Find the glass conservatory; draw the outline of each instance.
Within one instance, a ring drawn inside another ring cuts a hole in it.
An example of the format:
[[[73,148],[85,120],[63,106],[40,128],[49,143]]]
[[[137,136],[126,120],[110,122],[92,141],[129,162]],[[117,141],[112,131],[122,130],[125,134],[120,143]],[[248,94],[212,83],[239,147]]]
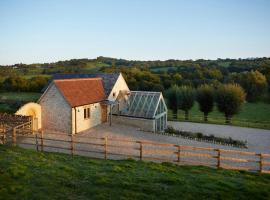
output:
[[[123,98],[119,97],[117,100],[119,104],[113,108],[113,114],[119,116],[128,117],[124,120],[133,120],[133,125],[135,121],[139,127],[146,126],[142,129],[148,129],[147,126],[154,132],[162,132],[167,126],[167,108],[163,96],[161,92],[134,91],[130,91],[127,98]],[[139,118],[140,120],[135,120]],[[141,120],[146,120],[147,122]]]

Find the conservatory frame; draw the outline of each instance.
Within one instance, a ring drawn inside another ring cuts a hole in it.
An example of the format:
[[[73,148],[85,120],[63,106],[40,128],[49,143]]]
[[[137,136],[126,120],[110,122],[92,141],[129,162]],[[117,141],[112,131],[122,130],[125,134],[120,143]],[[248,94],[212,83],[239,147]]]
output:
[[[117,111],[117,113],[113,113],[118,115],[123,116],[130,118],[138,118],[147,120],[151,120],[151,123],[153,123],[153,129],[151,129],[155,132],[162,132],[166,129],[167,125],[167,107],[165,101],[161,92],[138,91],[130,91],[129,96],[129,97],[126,101],[126,105],[124,109],[120,110]]]

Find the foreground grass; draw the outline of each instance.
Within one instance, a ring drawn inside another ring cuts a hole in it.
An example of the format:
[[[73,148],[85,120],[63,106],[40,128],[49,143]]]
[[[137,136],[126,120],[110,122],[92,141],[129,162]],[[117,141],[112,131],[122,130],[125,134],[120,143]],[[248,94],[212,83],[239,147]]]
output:
[[[179,166],[167,163],[161,164],[129,160],[115,161],[92,159],[76,156],[72,157],[68,155],[52,153],[41,153],[30,150],[26,150],[19,148],[5,147],[0,145],[0,199],[270,199],[270,175],[227,170],[218,170],[205,167]]]
[[[257,128],[270,129],[270,104],[263,103],[259,102],[255,103],[245,103],[242,108],[239,114],[235,115],[232,119],[232,125]],[[221,113],[215,108],[214,111],[209,114],[208,119],[208,123],[221,124],[225,124],[225,119],[223,114]],[[195,104],[191,110],[190,113],[190,121],[195,122],[203,122],[204,124],[203,118],[203,114],[204,113],[200,112],[198,104]],[[184,113],[183,111],[179,111],[178,116],[178,120],[180,121],[184,121]],[[168,120],[172,120],[171,110],[170,112],[169,110],[169,115]]]

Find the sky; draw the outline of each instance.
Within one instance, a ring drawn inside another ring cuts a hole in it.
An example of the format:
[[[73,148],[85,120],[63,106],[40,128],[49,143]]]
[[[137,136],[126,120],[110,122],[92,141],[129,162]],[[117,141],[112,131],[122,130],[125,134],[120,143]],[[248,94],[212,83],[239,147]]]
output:
[[[76,58],[94,58],[101,56],[137,60],[198,59],[270,57],[270,0],[264,0],[0,0],[0,65],[6,65],[20,63],[38,63],[51,62]]]

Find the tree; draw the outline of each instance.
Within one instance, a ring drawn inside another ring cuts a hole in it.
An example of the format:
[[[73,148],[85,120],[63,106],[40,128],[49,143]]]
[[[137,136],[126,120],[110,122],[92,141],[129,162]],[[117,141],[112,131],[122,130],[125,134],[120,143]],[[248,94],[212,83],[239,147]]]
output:
[[[176,119],[177,119],[178,110],[179,106],[179,87],[175,85],[174,85],[168,89],[165,94],[167,101],[168,107],[172,110],[173,114],[173,118]]]
[[[214,105],[214,88],[206,84],[203,84],[205,85],[201,85],[197,90],[196,97],[197,102],[199,103],[199,107],[200,111],[204,113],[204,121],[208,121],[208,115],[211,111],[212,112]]]
[[[188,120],[189,118],[189,110],[193,107],[195,99],[195,95],[194,90],[192,87],[188,86],[182,86],[180,87],[179,88],[179,96],[178,94],[179,102],[179,108],[185,112],[185,120]]]
[[[3,87],[2,85],[3,90],[8,91],[28,91],[29,87],[29,85],[27,79],[23,78],[24,77],[14,76],[10,76],[12,77],[8,77],[3,83]]]
[[[176,85],[179,85],[181,82],[182,78],[181,74],[177,73],[175,73],[174,75],[173,73],[172,79]]]
[[[48,80],[48,78],[43,76],[34,76],[36,77],[32,77],[29,81],[29,91],[34,92],[41,92],[42,88],[47,84]]]
[[[240,84],[244,89],[247,95],[247,97],[246,95],[247,101],[253,102],[256,101],[258,97],[262,96],[267,90],[267,80],[265,76],[261,73],[258,71],[253,71],[249,72],[244,72],[234,75],[231,76],[234,78],[232,78],[234,82]]]
[[[231,121],[232,116],[236,114],[240,111],[241,105],[244,103],[246,94],[241,86],[237,84],[224,84],[226,85],[221,85],[217,90],[216,101],[218,109],[220,112],[224,113],[225,117],[225,123],[229,124]]]

